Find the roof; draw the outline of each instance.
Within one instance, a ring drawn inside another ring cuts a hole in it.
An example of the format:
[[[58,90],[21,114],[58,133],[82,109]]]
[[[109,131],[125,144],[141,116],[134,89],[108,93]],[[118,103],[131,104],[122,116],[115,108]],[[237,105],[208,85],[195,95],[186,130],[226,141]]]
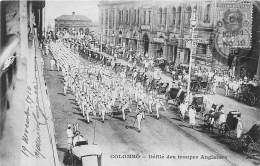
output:
[[[58,17],[54,20],[63,20],[78,21],[87,21],[91,22],[91,21],[88,17],[81,15],[62,15]]]

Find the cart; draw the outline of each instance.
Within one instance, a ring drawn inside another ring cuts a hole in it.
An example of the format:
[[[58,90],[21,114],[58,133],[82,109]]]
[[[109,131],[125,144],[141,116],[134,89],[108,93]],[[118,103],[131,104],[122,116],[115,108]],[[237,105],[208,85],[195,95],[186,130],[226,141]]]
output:
[[[93,161],[93,156],[96,157],[97,157],[97,165],[100,166],[102,165],[102,153],[100,147],[97,145],[80,145],[72,148],[71,152],[73,156],[73,158],[75,158],[81,161],[82,162],[82,166],[92,165],[96,165]],[[74,161],[72,164],[74,166],[76,166]]]
[[[203,101],[204,101],[204,100],[203,96],[195,96],[197,97],[193,97],[192,104],[194,107],[197,113],[201,113],[202,115],[202,117],[205,111],[205,105]]]
[[[165,95],[166,101],[167,104],[169,102],[167,101],[172,101],[172,104],[176,106],[180,106],[178,105],[183,102],[185,97],[186,92],[184,91],[181,92],[178,98],[177,95],[180,89],[178,88],[171,88],[168,92],[167,91]]]
[[[260,123],[256,124],[254,124],[249,131],[241,136],[241,143],[243,152],[249,156],[250,157],[254,156],[258,154],[259,156],[260,150]]]
[[[238,118],[242,117],[241,116],[241,113],[238,111],[230,111],[227,116],[226,121],[226,122],[221,124],[219,129],[220,133],[220,134],[225,135],[229,137],[233,137],[233,135],[232,135],[236,130],[238,122]]]

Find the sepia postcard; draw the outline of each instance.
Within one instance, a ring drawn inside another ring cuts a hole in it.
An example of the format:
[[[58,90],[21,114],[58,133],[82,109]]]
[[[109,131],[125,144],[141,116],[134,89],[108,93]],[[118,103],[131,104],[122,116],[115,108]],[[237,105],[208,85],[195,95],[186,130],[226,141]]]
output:
[[[260,1],[254,0],[0,0],[0,166],[260,166]]]

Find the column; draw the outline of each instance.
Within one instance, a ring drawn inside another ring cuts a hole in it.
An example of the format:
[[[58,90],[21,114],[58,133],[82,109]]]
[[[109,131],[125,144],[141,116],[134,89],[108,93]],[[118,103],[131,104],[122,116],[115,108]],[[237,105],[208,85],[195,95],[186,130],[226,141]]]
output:
[[[163,46],[163,58],[165,58],[168,62],[168,57],[167,56],[168,52],[167,47],[167,43],[165,42]]]

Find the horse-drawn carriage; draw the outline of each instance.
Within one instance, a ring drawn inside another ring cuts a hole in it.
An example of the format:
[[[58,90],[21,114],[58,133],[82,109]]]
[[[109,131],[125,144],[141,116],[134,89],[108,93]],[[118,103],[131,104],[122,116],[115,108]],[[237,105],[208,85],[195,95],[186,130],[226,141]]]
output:
[[[260,150],[260,123],[256,124],[254,124],[249,131],[243,134],[241,138],[242,149],[244,153],[251,157],[255,156],[257,153],[259,156]]]
[[[154,60],[154,66],[157,67],[159,67],[163,72],[165,69],[166,65],[168,65],[168,64],[167,60],[162,58],[157,58],[159,59]]]
[[[238,131],[242,131],[242,128],[241,130],[237,130],[241,125],[239,120],[241,116],[241,113],[238,111],[230,111],[227,115],[227,117],[224,113],[224,112],[217,110],[217,105],[213,104],[211,109],[210,112],[204,115],[204,125],[211,131],[213,131],[214,128],[217,129],[219,134],[231,137],[233,137],[233,133],[236,133],[236,137],[240,137],[241,133],[237,133]]]
[[[202,117],[205,111],[204,97],[202,96],[194,96],[192,100],[192,103],[191,103],[194,107],[197,113],[201,113],[202,115]]]
[[[75,166],[80,165],[84,166],[89,165],[97,165],[95,164],[97,161],[98,166],[101,166],[102,164],[102,152],[99,146],[93,143],[92,145],[88,144],[88,139],[83,137],[80,133],[78,129],[72,129],[77,131],[73,131],[73,136],[70,141],[69,145],[69,149],[67,153],[65,153],[64,160],[64,164],[67,165]],[[78,127],[76,124],[74,127]],[[68,135],[68,130],[67,133]]]
[[[238,100],[251,106],[255,105],[259,99],[260,95],[259,96],[260,86],[255,86],[251,84],[242,84],[238,90],[237,98]]]
[[[72,153],[74,158],[80,161],[81,161],[82,165],[83,166],[91,165],[91,163],[93,164],[96,162],[92,160],[94,159],[92,158],[91,160],[91,156],[92,157],[96,157],[97,161],[97,165],[100,166],[102,165],[102,154],[101,150],[98,145],[81,145],[73,147],[71,153]],[[77,165],[75,161],[73,163],[72,161],[72,166]]]
[[[165,95],[166,99],[166,103],[168,103],[170,100],[172,104],[176,106],[177,106],[184,101],[186,93],[186,91],[182,90],[180,92],[180,88],[171,88],[168,92],[167,91]]]
[[[210,87],[211,85],[209,81],[206,78],[194,76],[191,79],[191,90],[195,92],[201,91],[205,93],[208,92],[209,92]]]

